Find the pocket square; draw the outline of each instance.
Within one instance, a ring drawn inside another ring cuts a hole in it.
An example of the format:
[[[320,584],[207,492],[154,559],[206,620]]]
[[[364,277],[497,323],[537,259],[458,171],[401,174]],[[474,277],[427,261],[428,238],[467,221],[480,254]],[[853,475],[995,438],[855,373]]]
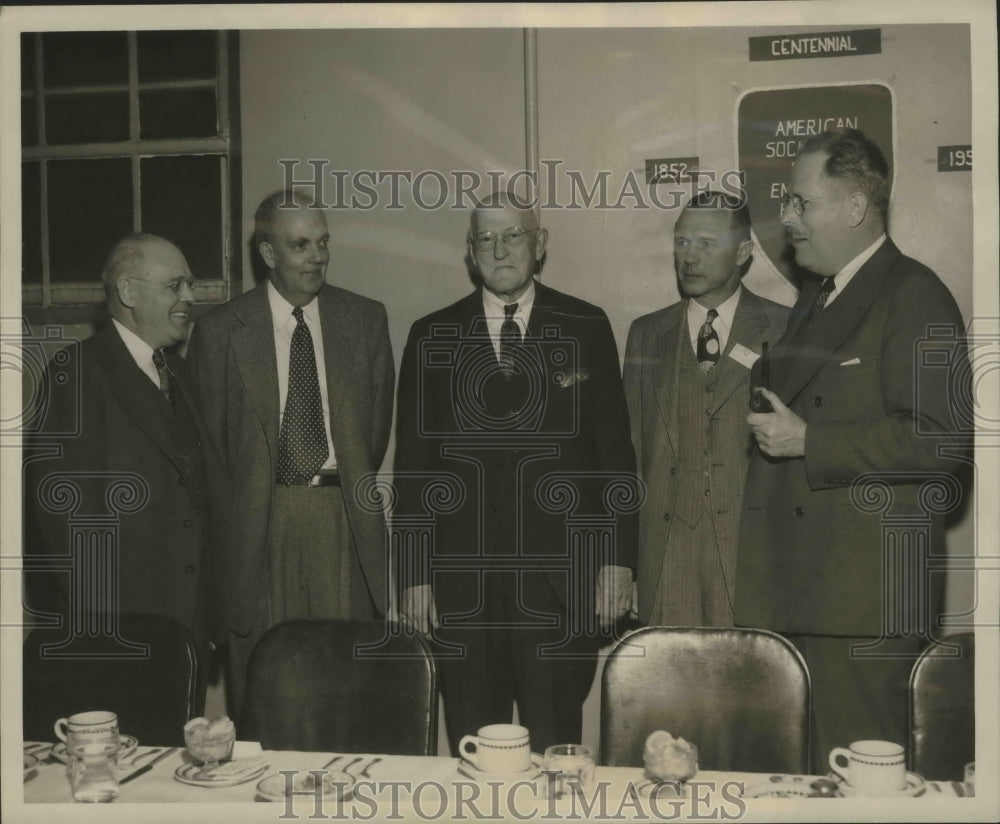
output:
[[[861,362],[859,358],[856,357],[849,360],[842,362],[839,366],[844,366],[859,365]]]
[[[589,378],[589,370],[583,369],[564,372],[559,372],[554,375],[554,380],[560,388],[568,388],[577,383],[581,383]]]

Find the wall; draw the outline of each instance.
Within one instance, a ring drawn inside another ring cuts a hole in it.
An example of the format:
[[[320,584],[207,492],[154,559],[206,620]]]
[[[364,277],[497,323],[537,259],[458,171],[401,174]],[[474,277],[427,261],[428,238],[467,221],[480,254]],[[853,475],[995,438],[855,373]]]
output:
[[[896,108],[896,179],[891,219],[892,235],[902,249],[935,269],[952,290],[966,318],[972,313],[972,204],[970,175],[936,173],[936,146],[970,143],[970,78],[968,26],[884,26],[881,54],[857,57],[749,63],[746,40],[753,34],[779,34],[782,29],[541,29],[538,38],[540,156],[581,172],[587,181],[603,169],[618,183],[647,158],[698,155],[706,168],[729,169],[735,165],[734,109],[741,93],[754,88],[856,81],[881,81],[894,89]],[[330,159],[328,169],[423,170],[516,170],[524,164],[522,34],[520,29],[456,30],[246,31],[241,34],[241,83],[244,213],[283,183],[279,158]],[[401,209],[339,210],[327,211],[334,241],[329,280],[386,303],[397,364],[411,321],[464,295],[470,287],[464,264],[467,215],[463,210],[415,208],[404,186]],[[671,233],[676,211],[556,209],[542,214],[550,234],[544,281],[605,307],[622,350],[629,323],[637,316],[677,300],[671,257]],[[787,304],[795,299],[789,286],[758,254],[745,280],[750,288]],[[950,532],[953,551],[970,551],[974,521],[971,508]],[[971,577],[953,575],[949,599],[955,610],[971,604]],[[594,742],[597,691],[589,701],[586,740]],[[247,242],[245,285],[251,285]],[[299,165],[298,178],[312,173]]]

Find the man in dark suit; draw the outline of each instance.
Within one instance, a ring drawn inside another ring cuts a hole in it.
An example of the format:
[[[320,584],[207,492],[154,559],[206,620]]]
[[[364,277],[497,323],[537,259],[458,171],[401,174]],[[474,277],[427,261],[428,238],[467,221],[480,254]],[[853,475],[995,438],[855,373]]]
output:
[[[788,309],[754,294],[740,284],[753,250],[749,209],[745,200],[715,192],[701,192],[688,203],[674,226],[674,262],[683,300],[633,321],[626,350],[624,381],[639,472],[647,491],[641,516],[637,583],[639,620],[649,625],[732,626],[738,531],[744,481],[753,440],[746,422],[750,392],[750,370],[766,343],[775,344],[785,327]]]
[[[771,362],[772,391],[758,390],[774,409],[748,416],[759,448],[752,457],[747,480],[738,559],[736,621],[742,625],[772,629],[789,636],[806,658],[812,683],[814,769],[824,769],[830,748],[859,739],[907,740],[907,677],[921,645],[929,640],[940,605],[943,576],[929,575],[927,553],[944,554],[944,513],[958,504],[954,477],[957,453],[954,376],[961,380],[963,320],[949,290],[929,268],[903,255],[885,234],[891,175],[882,152],[858,130],[822,133],[806,142],[794,164],[782,218],[799,264],[817,275],[805,283]],[[923,357],[929,343],[935,357]]]
[[[544,286],[532,277],[545,251],[547,231],[539,226],[533,210],[509,195],[497,195],[473,211],[467,247],[482,286],[462,300],[413,323],[401,367],[395,472],[399,497],[392,528],[400,534],[403,520],[439,506],[430,541],[403,541],[401,617],[437,639],[449,741],[454,751],[461,737],[487,724],[511,722],[514,701],[536,752],[556,742],[579,742],[581,733],[581,708],[595,672],[595,652],[601,629],[625,613],[630,603],[635,553],[634,516],[615,518],[615,508],[636,510],[638,493],[615,341],[605,313],[597,307]],[[426,494],[439,482],[453,490],[452,501]]]
[[[126,237],[112,250],[102,274],[110,319],[80,346],[79,385],[52,395],[61,401],[47,412],[46,431],[78,434],[60,439],[62,452],[53,459],[40,458],[28,464],[28,507],[34,518],[27,530],[29,553],[69,556],[76,567],[69,573],[52,576],[54,607],[68,616],[77,631],[80,613],[150,613],[175,619],[191,632],[200,655],[202,683],[197,696],[203,703],[209,636],[210,551],[224,530],[225,488],[216,454],[210,449],[194,392],[181,359],[170,350],[186,337],[189,309],[194,300],[192,276],[181,250],[166,240],[146,233]],[[110,557],[95,533],[109,523],[117,524]],[[76,541],[70,537],[75,528],[84,528]]]
[[[211,442],[220,450],[233,492],[230,533],[218,563],[229,648],[230,710],[237,714],[243,705],[247,663],[254,644],[270,626],[295,618],[370,619],[386,609],[385,521],[380,511],[359,497],[358,488],[380,467],[390,434],[394,367],[384,305],[327,283],[329,233],[323,212],[293,192],[278,192],[263,201],[255,214],[255,240],[269,276],[257,288],[205,314],[196,324],[187,356],[202,393]]]

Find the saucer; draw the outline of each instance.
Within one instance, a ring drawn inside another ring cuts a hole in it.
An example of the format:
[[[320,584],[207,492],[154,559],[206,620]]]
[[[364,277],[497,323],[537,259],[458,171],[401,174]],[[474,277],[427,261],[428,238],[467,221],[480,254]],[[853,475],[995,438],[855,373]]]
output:
[[[202,765],[194,763],[186,763],[179,766],[174,773],[174,778],[182,783],[203,787],[218,788],[233,786],[247,782],[258,778],[267,770],[268,764],[262,757],[243,759],[227,762],[217,767],[207,771]]]
[[[542,756],[536,753],[531,753],[531,765],[529,769],[520,771],[497,771],[485,772],[480,770],[464,759],[460,759],[457,769],[462,776],[483,783],[501,781],[499,782],[534,781],[539,777],[545,761]]]
[[[25,780],[32,774],[39,763],[39,759],[36,757],[27,753],[23,753],[23,776]]]
[[[746,798],[810,798],[833,797],[839,796],[839,788],[833,791],[832,782],[824,776],[812,775],[796,775],[774,775],[770,776],[768,783],[757,784],[746,788],[741,797]],[[832,791],[828,793],[820,792],[812,785],[819,780],[825,780]]]
[[[884,798],[899,797],[916,797],[922,795],[926,790],[926,781],[916,773],[907,772],[905,787],[891,792],[874,795],[860,792],[849,784],[836,774],[832,774],[830,778],[837,782],[839,790],[844,797]]]
[[[286,785],[286,776],[278,772],[261,780],[257,785],[257,793],[271,801],[281,801],[295,797],[290,793],[300,793],[315,794],[316,778],[310,771],[297,771],[293,777],[291,788]],[[343,771],[326,771],[326,775],[321,777],[322,785],[322,798],[329,799],[347,800],[352,794],[358,778]]]
[[[129,735],[119,734],[119,747],[117,753],[118,758],[130,755],[138,747],[138,740],[134,737]],[[69,754],[66,748],[66,743],[61,741],[55,744],[51,751],[51,755],[64,763],[69,763]]]

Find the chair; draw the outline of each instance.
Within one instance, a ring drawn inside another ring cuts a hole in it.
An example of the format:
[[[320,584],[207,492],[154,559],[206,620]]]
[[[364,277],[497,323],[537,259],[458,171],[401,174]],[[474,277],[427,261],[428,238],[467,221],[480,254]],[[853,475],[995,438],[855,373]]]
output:
[[[911,672],[909,717],[910,725],[909,769],[929,780],[962,780],[965,763],[975,760],[975,718],[974,679],[975,645],[974,634],[970,632],[947,636],[940,643],[927,648],[917,660]]]
[[[700,769],[793,773],[808,773],[810,689],[808,671],[800,653],[783,637],[765,630],[649,627],[625,635],[610,652],[603,674],[601,714],[601,763],[613,766],[643,766],[644,741],[653,730],[665,730],[698,746]]]
[[[53,725],[56,720],[79,712],[101,709],[117,713],[120,733],[131,735],[148,744],[183,746],[183,724],[204,712],[205,692],[199,688],[199,665],[195,645],[188,630],[176,621],[162,616],[121,614],[118,618],[118,638],[108,634],[74,637],[67,643],[68,631],[63,628],[33,628],[23,644],[23,731],[25,740],[54,741]]]
[[[394,624],[377,621],[321,620],[292,620],[270,628],[256,645],[250,659],[244,713],[239,725],[240,737],[260,741],[265,749],[428,755],[437,754],[437,700],[435,669],[429,650],[421,637]]]

